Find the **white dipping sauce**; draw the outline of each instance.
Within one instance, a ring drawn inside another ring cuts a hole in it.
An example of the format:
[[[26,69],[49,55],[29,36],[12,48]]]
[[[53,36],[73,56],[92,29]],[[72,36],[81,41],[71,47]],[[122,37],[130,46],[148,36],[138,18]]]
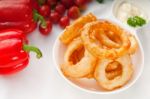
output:
[[[128,18],[131,17],[135,16],[139,16],[143,18],[147,21],[148,18],[147,17],[143,10],[134,5],[130,3],[124,2],[126,3],[121,4],[118,8],[116,13],[116,17],[120,20],[125,23],[127,23]]]

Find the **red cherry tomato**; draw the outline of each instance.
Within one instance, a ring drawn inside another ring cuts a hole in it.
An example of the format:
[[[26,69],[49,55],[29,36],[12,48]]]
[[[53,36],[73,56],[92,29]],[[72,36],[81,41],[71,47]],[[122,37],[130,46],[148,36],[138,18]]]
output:
[[[85,4],[80,6],[79,7],[79,8],[81,12],[86,10],[87,9],[87,5]]]
[[[80,15],[80,11],[78,7],[76,6],[72,6],[68,11],[67,15],[71,18],[74,19],[78,18]]]
[[[47,4],[50,6],[56,5],[58,1],[59,0],[47,0]]]
[[[39,10],[39,12],[41,15],[45,17],[49,15],[51,10],[50,11],[50,7],[49,6],[45,4],[46,5],[42,5]]]
[[[70,24],[70,21],[68,16],[64,16],[60,19],[59,24],[62,28],[64,28]]]
[[[40,25],[39,24],[39,29],[40,33],[44,35],[48,35],[52,30],[52,25],[51,21],[47,20],[46,19],[47,26],[45,28]]]
[[[38,0],[31,0],[32,6],[33,8],[39,11],[40,7],[37,1]]]
[[[54,23],[58,23],[61,17],[61,16],[58,12],[54,11],[56,12],[52,12],[50,15],[50,20]]]
[[[87,3],[87,0],[75,0],[75,4],[79,6],[81,6]]]
[[[61,0],[61,2],[64,6],[65,5],[66,8],[68,8],[74,5],[74,0]]]
[[[55,12],[56,10],[59,14],[63,15],[64,14],[66,9],[64,5],[62,4],[57,4],[55,8]]]
[[[88,3],[92,1],[94,0],[87,0],[87,4]]]

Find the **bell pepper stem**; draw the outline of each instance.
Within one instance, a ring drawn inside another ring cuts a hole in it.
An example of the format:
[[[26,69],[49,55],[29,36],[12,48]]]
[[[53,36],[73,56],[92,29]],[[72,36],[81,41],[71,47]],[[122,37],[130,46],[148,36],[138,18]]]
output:
[[[33,12],[33,17],[36,22],[40,21],[40,25],[44,28],[46,28],[47,24],[46,25],[46,21],[43,16],[39,14],[37,10],[34,9]]]
[[[38,47],[37,49],[37,47],[25,44],[23,46],[23,50],[27,52],[35,52],[36,54],[36,56],[38,59],[42,57],[42,53]]]

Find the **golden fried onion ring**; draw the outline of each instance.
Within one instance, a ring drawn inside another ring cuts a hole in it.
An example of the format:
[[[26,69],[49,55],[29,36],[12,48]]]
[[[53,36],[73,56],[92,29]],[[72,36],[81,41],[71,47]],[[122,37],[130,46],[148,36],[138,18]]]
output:
[[[129,35],[129,39],[131,43],[131,45],[129,49],[129,54],[134,54],[136,51],[138,47],[138,44],[136,39],[135,36],[131,35]]]
[[[106,72],[105,70],[108,64],[114,61],[114,60],[108,59],[104,59],[100,61],[99,62],[99,63],[96,68],[94,76],[95,76],[95,78],[99,84],[101,86],[105,89],[108,90],[112,90],[120,87],[124,85],[131,79],[133,72],[133,70],[131,60],[129,55],[125,55],[121,57],[115,60],[115,61],[119,62],[121,64],[122,68],[122,73],[121,75],[114,78],[115,79],[109,80],[106,76]]]
[[[70,60],[72,53],[76,51],[79,47],[80,48],[84,47],[83,44],[82,40],[79,38],[77,38],[73,40],[69,45],[65,53],[64,58],[64,64],[61,65],[61,69],[64,74],[65,75],[69,77],[78,78],[84,77],[88,75],[89,74],[90,74],[95,70],[93,70],[95,67],[97,59],[92,55],[85,49],[83,56],[82,55],[81,59],[74,63]],[[77,54],[76,56],[78,56]]]
[[[103,58],[107,58],[112,59],[117,58],[129,52],[128,51],[128,50],[130,46],[130,42],[128,38],[128,34],[121,28],[120,27],[105,20],[98,20],[100,21],[91,22],[84,26],[83,29],[82,34],[81,32],[81,37],[87,50],[96,57],[101,58],[99,59]],[[93,36],[91,36],[92,33],[96,31],[97,33],[95,34],[101,33],[103,29],[104,32],[105,30],[109,30],[115,33],[115,35],[119,36],[122,42],[121,46],[118,48],[109,48],[109,50],[98,45],[93,38]]]
[[[122,74],[122,68],[120,63],[116,61],[112,61],[114,62],[109,63],[105,70],[106,71],[105,74],[106,72],[106,76],[109,80],[113,79],[118,76]]]
[[[106,75],[106,77],[110,80],[114,79],[116,77],[121,75],[122,73],[122,71],[120,70],[116,70],[114,71],[108,72]]]
[[[115,48],[119,48],[121,46],[119,44],[109,38],[104,31],[105,30],[100,30],[99,32],[101,33],[97,33],[97,38],[103,43],[101,44],[108,46],[106,47]]]
[[[99,38],[102,43],[103,44],[107,46],[107,47],[114,48],[118,48],[122,42],[120,42],[122,41],[113,34],[115,33],[111,34],[113,33],[110,34],[110,32],[106,34],[106,33],[103,32],[105,31],[100,31],[102,32],[98,34],[100,35],[96,36]],[[130,47],[128,52],[130,53],[128,54],[134,54],[136,51],[138,47],[138,44],[136,39],[134,35],[128,34],[128,36],[130,43]]]
[[[119,66],[120,64],[117,62],[113,62],[109,64],[106,69],[106,75],[108,79],[113,79],[115,77],[120,75],[122,71],[121,70]],[[94,72],[96,71],[91,72],[93,73],[87,75],[87,76],[85,77],[89,79],[94,78]]]
[[[82,27],[86,24],[93,21],[96,21],[98,19],[91,13],[88,14],[79,18],[71,25],[67,27],[61,35],[59,39],[60,39],[60,41],[64,44],[68,44],[75,38],[79,36],[80,36]]]

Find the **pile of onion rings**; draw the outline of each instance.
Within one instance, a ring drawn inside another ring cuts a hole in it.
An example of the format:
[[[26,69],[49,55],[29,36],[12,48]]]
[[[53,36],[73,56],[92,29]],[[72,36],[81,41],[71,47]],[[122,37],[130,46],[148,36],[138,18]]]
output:
[[[114,90],[123,86],[131,79],[134,72],[133,63],[132,65],[131,56],[137,51],[138,47],[138,44],[136,39],[134,35],[133,35],[114,23],[107,20],[97,20],[97,18],[91,13],[77,19],[73,24],[67,27],[60,37],[60,40],[65,46],[66,44],[67,48],[64,54],[64,61],[61,65],[61,69],[63,73],[66,77],[70,78],[81,79],[79,78],[95,79],[96,81],[100,86],[101,87],[106,90]]]

